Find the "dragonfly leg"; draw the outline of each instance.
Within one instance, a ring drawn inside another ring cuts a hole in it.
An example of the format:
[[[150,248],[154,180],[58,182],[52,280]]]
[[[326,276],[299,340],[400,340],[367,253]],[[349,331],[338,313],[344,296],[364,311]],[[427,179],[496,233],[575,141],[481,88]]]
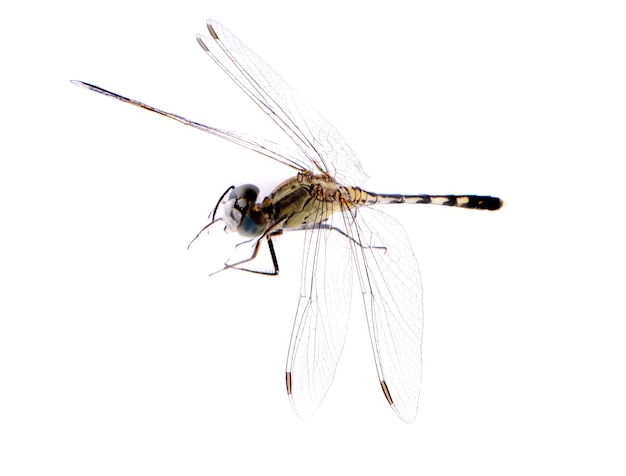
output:
[[[272,239],[272,237],[282,234],[283,230],[279,229],[280,230],[275,230],[265,235],[270,253],[273,269],[272,271],[264,271],[247,268],[242,266],[246,263],[253,261],[257,256],[263,242],[262,238],[258,240],[250,257],[235,263],[225,263],[224,267],[221,271],[228,269],[235,269],[253,273],[274,276],[279,275],[279,267]]]
[[[343,230],[339,228],[325,223],[322,223],[315,226],[318,229],[325,229],[334,231],[339,233],[343,236],[351,241],[361,248],[366,249],[377,249],[385,251],[388,249],[383,246],[368,246],[363,244],[352,236]]]

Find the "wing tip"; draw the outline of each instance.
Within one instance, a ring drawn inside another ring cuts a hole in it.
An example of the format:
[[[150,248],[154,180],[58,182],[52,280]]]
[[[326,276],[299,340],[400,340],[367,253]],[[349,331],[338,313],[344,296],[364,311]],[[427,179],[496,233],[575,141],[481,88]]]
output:
[[[207,23],[207,28],[209,32],[214,40],[219,40],[219,37],[216,31],[215,30],[214,26],[213,26],[215,22],[212,20],[207,20],[206,25]]]
[[[70,80],[70,83],[76,86],[81,87],[87,89],[94,90],[96,87],[93,85],[89,83],[84,82],[79,80]]]
[[[203,50],[208,53],[209,51],[208,47],[205,42],[206,37],[200,34],[196,34],[196,36],[195,36],[198,43]]]
[[[386,382],[382,379],[380,382],[384,394],[389,404],[392,409],[401,420],[408,424],[413,423],[415,420],[417,412],[417,406],[414,407],[412,411],[406,408],[401,411],[399,407],[395,404],[392,397]]]

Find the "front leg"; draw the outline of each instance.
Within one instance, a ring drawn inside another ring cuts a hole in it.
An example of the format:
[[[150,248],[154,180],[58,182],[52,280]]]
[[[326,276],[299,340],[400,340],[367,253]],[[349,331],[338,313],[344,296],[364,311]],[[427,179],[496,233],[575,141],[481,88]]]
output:
[[[279,267],[277,258],[272,239],[272,237],[277,236],[282,234],[283,230],[279,229],[271,232],[265,235],[270,253],[273,269],[272,271],[264,271],[246,268],[246,267],[241,266],[256,259],[262,244],[263,238],[259,239],[255,245],[252,254],[247,258],[235,263],[225,263],[223,268],[220,270],[210,274],[210,276],[218,273],[227,269],[235,269],[253,273],[274,276],[279,275]]]

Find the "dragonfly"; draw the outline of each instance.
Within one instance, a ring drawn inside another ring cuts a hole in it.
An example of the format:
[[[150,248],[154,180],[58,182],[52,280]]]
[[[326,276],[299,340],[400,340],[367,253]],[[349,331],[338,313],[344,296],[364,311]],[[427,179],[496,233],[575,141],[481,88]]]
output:
[[[360,288],[379,383],[387,403],[401,420],[411,423],[416,418],[422,374],[422,341],[423,319],[421,279],[417,261],[405,230],[397,220],[375,206],[389,204],[427,204],[485,210],[499,210],[504,203],[500,198],[480,195],[410,195],[374,193],[361,188],[367,176],[355,154],[334,126],[304,100],[267,64],[217,21],[206,20],[209,36],[195,35],[199,45],[230,78],[290,139],[290,146],[199,123],[82,81],[71,81],[76,85],[161,115],[247,148],[294,170],[294,176],[278,185],[269,195],[260,200],[258,187],[251,184],[228,187],[213,210],[209,223],[196,237],[221,222],[227,232],[239,235],[250,251],[241,259],[225,262],[223,269],[236,269],[274,275],[279,274],[279,264],[273,240],[284,232],[299,231],[304,233],[300,290],[287,357],[285,376],[286,389],[293,411],[302,418],[308,418],[316,411],[331,386],[345,341],[355,278]],[[272,265],[269,271],[258,271],[251,266],[262,250],[268,250]]]

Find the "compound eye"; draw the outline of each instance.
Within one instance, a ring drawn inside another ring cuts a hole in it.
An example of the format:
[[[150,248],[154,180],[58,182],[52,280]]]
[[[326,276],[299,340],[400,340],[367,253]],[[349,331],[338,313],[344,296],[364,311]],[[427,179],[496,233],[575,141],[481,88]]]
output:
[[[254,185],[246,184],[234,188],[230,193],[224,203],[225,221],[229,229],[237,232],[241,235],[250,237],[259,236],[265,231],[266,225],[263,215],[256,203],[259,192],[259,188]]]
[[[255,204],[259,193],[259,188],[251,184],[244,184],[233,189],[229,194],[228,201],[233,201],[234,207],[244,214],[249,208]]]

